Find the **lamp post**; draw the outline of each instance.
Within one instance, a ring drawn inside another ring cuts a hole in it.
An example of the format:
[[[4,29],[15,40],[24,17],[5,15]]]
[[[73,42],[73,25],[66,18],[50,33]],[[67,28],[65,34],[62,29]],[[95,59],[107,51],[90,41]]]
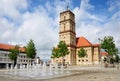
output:
[[[100,67],[102,67],[102,62],[101,51],[101,41],[103,41],[99,38],[98,38],[100,46],[99,45],[100,53]]]
[[[19,60],[20,60],[20,55],[21,51],[20,47],[21,49],[22,44],[18,44],[18,48],[19,46],[18,50],[19,52],[17,58],[17,68],[20,67],[21,63],[22,64]]]

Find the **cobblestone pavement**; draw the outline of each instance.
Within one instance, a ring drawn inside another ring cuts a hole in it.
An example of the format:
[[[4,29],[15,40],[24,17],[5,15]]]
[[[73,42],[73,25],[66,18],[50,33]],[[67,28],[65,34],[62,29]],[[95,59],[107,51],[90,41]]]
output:
[[[38,80],[32,79],[34,80],[30,79],[32,80],[25,80],[24,78],[20,80],[21,79],[17,80],[19,79],[9,78],[6,76],[2,76],[2,72],[4,71],[0,71],[0,81],[120,81],[120,69],[112,68],[107,68],[93,67],[86,67],[75,66],[67,68],[69,70],[76,70],[81,73],[72,74],[74,75],[60,77],[56,78],[46,79],[42,80]]]

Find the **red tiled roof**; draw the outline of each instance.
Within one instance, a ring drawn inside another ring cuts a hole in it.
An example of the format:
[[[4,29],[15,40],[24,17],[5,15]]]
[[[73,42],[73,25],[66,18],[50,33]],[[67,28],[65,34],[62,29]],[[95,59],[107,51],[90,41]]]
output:
[[[100,52],[101,56],[108,56],[108,53],[106,52],[101,52],[101,54]]]
[[[92,44],[84,37],[79,37],[77,38],[76,39],[76,47],[81,47],[92,46]]]
[[[92,46],[97,47],[101,46],[99,45],[101,44],[92,44]]]
[[[5,50],[9,51],[11,49],[15,47],[16,46],[5,44],[0,44],[0,50]],[[25,48],[24,47],[20,47],[19,49],[21,52],[25,52]]]

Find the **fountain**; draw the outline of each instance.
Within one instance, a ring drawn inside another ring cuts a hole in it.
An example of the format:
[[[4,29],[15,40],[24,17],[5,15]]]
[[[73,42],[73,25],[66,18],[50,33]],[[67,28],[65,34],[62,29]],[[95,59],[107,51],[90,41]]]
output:
[[[5,75],[8,75],[12,77],[14,76],[14,78],[21,79],[21,78],[28,79],[44,79],[49,78],[62,76],[70,74],[72,72],[68,72],[68,70],[64,70],[63,67],[59,68],[58,67],[57,63],[56,65],[55,63],[55,68],[52,68],[52,64],[51,64],[48,66],[47,67],[45,62],[44,61],[43,65],[39,64],[35,64],[31,65],[32,64],[27,64],[26,68],[25,65],[20,64],[20,68],[18,70],[17,66],[17,64],[13,70],[13,68],[12,64],[10,70],[8,67],[7,70],[5,73]]]

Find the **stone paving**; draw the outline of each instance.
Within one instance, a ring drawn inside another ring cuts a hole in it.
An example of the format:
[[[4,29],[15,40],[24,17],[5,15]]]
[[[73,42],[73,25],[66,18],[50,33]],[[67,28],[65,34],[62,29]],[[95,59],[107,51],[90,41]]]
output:
[[[2,76],[2,74],[3,70],[0,71],[0,81],[120,81],[120,69],[114,68],[110,68],[96,67],[97,66],[93,67],[86,67],[74,66],[70,66],[72,67],[68,67],[68,68],[64,70],[74,70],[78,72],[78,73],[72,75],[55,78],[47,79],[37,79],[39,80],[33,79],[26,80],[24,79],[18,79],[10,78],[6,76]]]

